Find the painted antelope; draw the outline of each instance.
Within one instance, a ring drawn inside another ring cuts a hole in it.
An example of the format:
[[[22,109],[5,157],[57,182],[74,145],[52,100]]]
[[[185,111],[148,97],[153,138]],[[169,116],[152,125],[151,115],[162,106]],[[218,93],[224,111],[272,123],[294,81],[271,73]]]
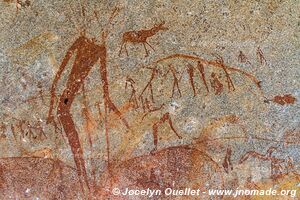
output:
[[[293,168],[293,163],[292,158],[288,156],[288,158],[287,159],[277,158],[273,155],[272,155],[277,149],[276,147],[272,147],[271,145],[265,154],[262,154],[255,151],[251,151],[247,152],[244,156],[242,156],[239,162],[239,164],[242,164],[243,163],[251,157],[256,158],[260,160],[267,161],[271,161],[271,177],[274,181],[275,180],[282,177],[286,175],[288,175],[289,171],[294,171]]]
[[[142,43],[143,45],[147,56],[149,55],[148,51],[146,47],[146,44],[152,48],[154,51],[154,49],[147,41],[148,38],[153,36],[159,31],[168,30],[168,28],[166,27],[164,27],[165,21],[164,21],[159,24],[154,25],[152,28],[148,29],[144,29],[137,31],[130,31],[123,33],[122,42],[121,47],[119,52],[119,56],[121,55],[123,47],[124,46],[127,55],[128,57],[128,52],[126,46],[128,42],[133,43]]]

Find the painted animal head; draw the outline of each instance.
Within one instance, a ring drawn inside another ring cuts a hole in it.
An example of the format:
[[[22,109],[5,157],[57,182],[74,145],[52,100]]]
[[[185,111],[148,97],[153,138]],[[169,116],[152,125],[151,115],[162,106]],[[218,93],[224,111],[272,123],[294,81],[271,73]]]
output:
[[[168,27],[163,26],[165,25],[165,21],[160,22],[162,23],[156,24],[155,24],[153,29],[158,30],[156,31],[162,30],[163,31],[168,30]]]

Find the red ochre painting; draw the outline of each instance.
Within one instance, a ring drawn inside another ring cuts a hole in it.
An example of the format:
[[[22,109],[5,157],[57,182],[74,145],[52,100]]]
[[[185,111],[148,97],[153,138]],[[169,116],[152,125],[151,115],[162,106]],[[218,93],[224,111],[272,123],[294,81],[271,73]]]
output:
[[[300,32],[299,1],[288,0],[246,1],[156,1],[83,0],[73,1],[49,0],[1,0],[0,5],[0,38],[1,42],[0,51],[0,199],[68,199],[72,200],[141,199],[299,199],[300,175],[300,65],[299,36]]]

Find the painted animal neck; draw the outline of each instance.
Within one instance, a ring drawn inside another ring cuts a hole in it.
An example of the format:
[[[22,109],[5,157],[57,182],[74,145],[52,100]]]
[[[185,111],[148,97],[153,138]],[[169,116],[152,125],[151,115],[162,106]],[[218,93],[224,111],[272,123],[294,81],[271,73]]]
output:
[[[154,27],[145,31],[145,35],[148,37],[150,37],[154,35],[159,31],[161,30],[157,27]]]

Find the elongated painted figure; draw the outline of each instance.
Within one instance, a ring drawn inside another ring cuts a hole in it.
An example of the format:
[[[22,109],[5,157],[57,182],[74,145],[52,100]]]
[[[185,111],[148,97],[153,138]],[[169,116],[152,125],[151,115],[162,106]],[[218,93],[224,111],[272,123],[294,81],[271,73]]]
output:
[[[83,150],[81,146],[77,130],[76,131],[74,120],[73,122],[71,111],[70,113],[71,106],[77,93],[83,85],[85,79],[96,62],[100,59],[100,73],[103,86],[103,95],[105,110],[111,110],[117,114],[127,128],[129,127],[127,121],[122,116],[120,112],[112,101],[109,94],[109,87],[106,60],[107,53],[105,41],[100,45],[96,44],[95,39],[90,39],[85,36],[83,33],[72,45],[68,50],[64,58],[54,79],[51,90],[51,100],[47,124],[54,121],[53,113],[53,109],[57,84],[64,70],[73,54],[76,53],[76,56],[64,90],[61,95],[58,104],[57,115],[63,127],[73,154],[78,174],[79,175],[83,191],[89,190],[90,188],[83,155]]]

